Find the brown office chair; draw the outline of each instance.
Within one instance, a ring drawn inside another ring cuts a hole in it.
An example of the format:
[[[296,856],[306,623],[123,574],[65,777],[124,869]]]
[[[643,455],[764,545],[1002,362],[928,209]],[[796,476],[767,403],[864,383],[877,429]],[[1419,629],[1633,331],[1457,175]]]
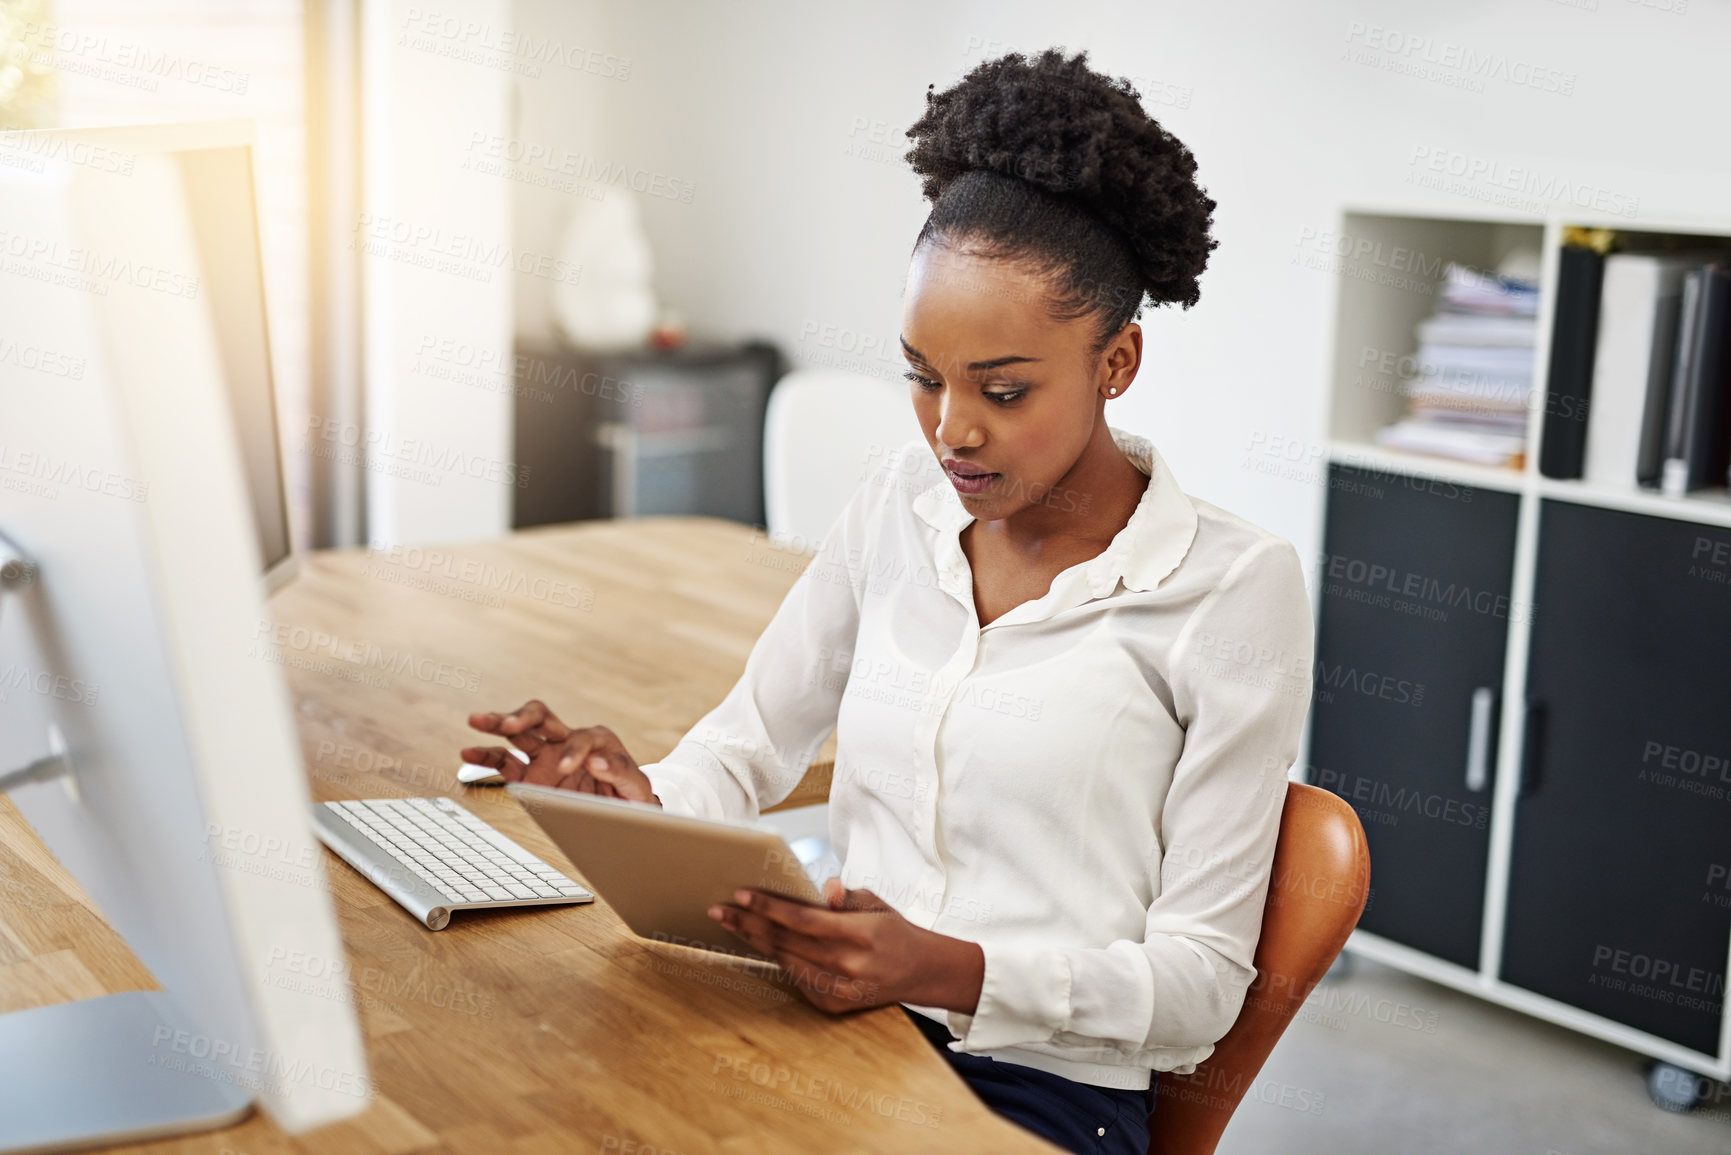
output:
[[[1212,1155],[1226,1126],[1289,1022],[1338,955],[1359,918],[1367,898],[1370,866],[1364,831],[1354,810],[1336,794],[1301,783],[1289,783],[1273,863],[1268,898],[1254,962],[1257,971],[1236,1021],[1207,1060],[1187,1077],[1162,1072],[1158,1081],[1156,1106],[1150,1120],[1149,1155]]]

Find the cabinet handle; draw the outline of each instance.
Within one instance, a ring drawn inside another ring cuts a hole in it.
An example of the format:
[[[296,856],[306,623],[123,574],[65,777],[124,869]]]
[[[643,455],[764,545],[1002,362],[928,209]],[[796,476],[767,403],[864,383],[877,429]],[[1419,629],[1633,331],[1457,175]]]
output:
[[[1540,784],[1539,766],[1541,761],[1546,707],[1540,702],[1528,701],[1525,707],[1521,747],[1520,794],[1524,796],[1536,793]]]
[[[1495,697],[1494,690],[1489,687],[1477,687],[1472,694],[1467,764],[1465,778],[1466,789],[1473,792],[1481,792],[1488,786],[1489,770],[1489,753],[1492,725],[1492,713]]]

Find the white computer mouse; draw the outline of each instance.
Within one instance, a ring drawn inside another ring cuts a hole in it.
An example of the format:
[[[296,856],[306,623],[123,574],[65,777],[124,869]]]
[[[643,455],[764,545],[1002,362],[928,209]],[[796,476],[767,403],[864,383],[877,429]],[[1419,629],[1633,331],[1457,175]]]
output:
[[[458,783],[478,786],[503,784],[507,781],[497,770],[485,765],[465,762],[461,764],[457,773]],[[525,764],[530,761],[528,755],[520,750],[512,748],[509,752]]]

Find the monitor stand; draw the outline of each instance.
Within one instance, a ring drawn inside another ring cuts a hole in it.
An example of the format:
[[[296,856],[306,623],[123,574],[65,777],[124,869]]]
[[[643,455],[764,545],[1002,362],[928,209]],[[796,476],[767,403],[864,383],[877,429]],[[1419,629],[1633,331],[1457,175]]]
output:
[[[251,1110],[252,1084],[271,1077],[267,1070],[249,1070],[248,1057],[192,1028],[166,992],[133,991],[0,1015],[0,1152],[48,1152],[142,1141],[227,1126],[244,1118]]]

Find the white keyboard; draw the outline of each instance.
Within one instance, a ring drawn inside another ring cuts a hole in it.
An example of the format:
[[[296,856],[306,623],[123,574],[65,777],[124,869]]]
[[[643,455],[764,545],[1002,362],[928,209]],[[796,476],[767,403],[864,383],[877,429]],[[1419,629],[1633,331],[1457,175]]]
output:
[[[594,895],[447,797],[326,802],[312,806],[314,828],[322,842],[432,930],[444,929],[453,910],[592,902]]]

